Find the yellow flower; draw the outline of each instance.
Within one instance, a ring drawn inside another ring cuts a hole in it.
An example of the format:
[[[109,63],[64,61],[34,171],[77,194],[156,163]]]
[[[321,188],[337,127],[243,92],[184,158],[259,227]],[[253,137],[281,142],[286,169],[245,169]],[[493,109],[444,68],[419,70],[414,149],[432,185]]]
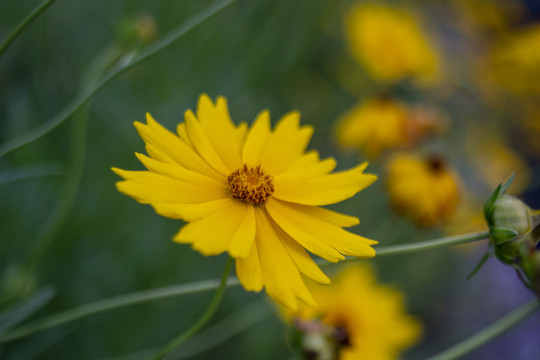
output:
[[[356,148],[362,150],[369,158],[376,158],[386,150],[398,147],[411,147],[417,145],[420,141],[436,132],[441,131],[444,125],[444,118],[441,113],[434,108],[426,105],[417,105],[410,108],[401,102],[385,96],[368,99],[364,102],[360,102],[342,116],[338,123],[336,134],[336,140],[339,145],[345,148]]]
[[[530,81],[540,77],[540,24],[536,24],[525,28],[514,31],[501,38],[494,46],[485,63],[481,64],[482,68],[480,73],[482,83],[487,79],[487,83],[483,85],[489,90],[494,87],[520,95],[540,94],[540,86],[538,81]]]
[[[424,34],[417,20],[410,14],[402,10],[379,4],[358,4],[353,7],[346,19],[346,32],[349,50],[355,59],[376,79],[393,82],[409,76],[417,77],[421,80],[430,81],[436,80],[438,73],[439,60],[433,47]]]
[[[421,333],[421,324],[414,318],[406,314],[403,297],[401,293],[393,288],[377,284],[375,277],[367,264],[361,264],[347,268],[337,276],[330,287],[313,286],[313,294],[318,304],[316,307],[302,306],[295,312],[286,312],[287,317],[294,318],[297,329],[301,332],[301,347],[304,351],[309,350],[327,354],[338,353],[332,357],[325,357],[329,359],[350,360],[362,360],[366,359],[379,360],[396,359],[400,357],[400,353],[410,347],[418,340]],[[325,335],[316,342],[312,340],[321,332]]]
[[[406,216],[420,226],[427,226],[434,225],[443,220],[449,219],[453,214],[458,203],[458,177],[441,159],[436,157],[427,159],[408,154],[396,154],[387,165],[387,187],[393,207],[399,212]]]
[[[401,145],[406,141],[407,112],[405,108],[401,103],[385,98],[374,98],[363,103],[359,103],[345,114],[339,122],[336,133],[338,144],[344,147],[350,147],[362,149],[368,157],[375,158],[379,156],[384,150]]]
[[[158,214],[175,219],[182,219],[188,223],[174,237],[175,242],[192,244],[194,249],[208,256],[227,252],[236,259],[236,272],[245,290],[259,291],[264,287],[270,296],[288,308],[297,308],[297,297],[312,305],[314,301],[300,274],[322,283],[330,283],[328,279],[317,266],[305,250],[333,262],[343,259],[345,255],[369,258],[375,256],[375,251],[369,246],[377,243],[342,229],[360,223],[357,218],[340,214],[318,206],[336,203],[353,196],[376,180],[376,176],[363,173],[367,162],[349,170],[330,174],[337,164],[332,158],[320,160],[317,151],[304,152],[313,133],[311,126],[300,126],[300,115],[297,111],[286,114],[271,131],[269,111],[260,112],[249,130],[245,122],[236,127],[231,120],[225,98],[219,96],[215,104],[207,95],[200,95],[196,114],[189,110],[185,113],[185,122],[178,125],[176,134],[171,133],[147,114],[147,125],[135,121],[135,126],[145,142],[148,155],[135,154],[149,171],[112,170],[126,180],[117,183],[118,190],[142,203],[151,205]]]
[[[475,136],[471,139],[470,146],[471,161],[480,176],[482,181],[488,189],[494,189],[500,183],[500,179],[504,179],[515,170],[519,175],[513,183],[509,193],[516,195],[525,191],[530,183],[530,174],[527,172],[528,166],[527,162],[521,158],[519,154],[506,145],[502,139],[495,137],[486,136],[484,129],[484,136]]]

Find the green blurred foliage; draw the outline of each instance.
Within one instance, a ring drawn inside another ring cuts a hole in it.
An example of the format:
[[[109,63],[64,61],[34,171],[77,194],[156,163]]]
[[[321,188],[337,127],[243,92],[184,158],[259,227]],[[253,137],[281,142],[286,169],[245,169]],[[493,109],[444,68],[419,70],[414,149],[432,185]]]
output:
[[[71,130],[73,117],[41,139],[0,158],[0,172],[4,177],[21,168],[38,164],[53,165],[65,172],[0,184],[0,277],[3,285],[0,304],[2,310],[49,284],[58,294],[35,318],[122,293],[219,277],[226,261],[225,255],[207,258],[170,240],[182,223],[157,216],[154,211],[117,192],[114,185],[118,179],[110,170],[111,165],[126,169],[142,169],[133,152],[144,152],[144,144],[131,124],[149,112],[168,129],[174,129],[187,109],[195,107],[199,93],[227,96],[233,121],[251,121],[261,109],[270,108],[273,122],[292,108],[301,111],[303,121],[317,128],[309,148],[318,149],[322,156],[336,156],[340,170],[363,160],[363,155],[341,153],[331,139],[336,119],[359,99],[387,90],[368,77],[349,57],[344,46],[342,18],[351,1],[255,1],[239,0],[179,39],[176,43],[110,82],[92,98],[86,135],[86,157],[81,184],[65,222],[47,248],[38,247],[39,235],[59,204],[74,145]],[[24,31],[0,60],[0,145],[44,123],[77,95],[83,75],[95,57],[111,47],[142,46],[126,39],[126,31],[120,27],[143,14],[153,17],[159,38],[214,1],[132,1],[58,1]],[[511,305],[498,303],[484,290],[496,288],[500,283],[481,272],[468,284],[464,280],[484,246],[474,247],[462,251],[442,250],[372,260],[382,282],[394,283],[405,292],[410,311],[425,321],[427,330],[421,345],[411,351],[410,358],[422,358],[463,338],[463,327],[477,321],[484,325],[504,314]],[[138,305],[103,313],[2,346],[0,355],[8,359],[109,359],[161,346],[196,320],[211,298],[210,292]],[[476,89],[460,82],[468,77],[453,73],[449,85],[432,90],[411,89],[408,83],[391,90],[406,100],[422,100],[438,105],[455,121],[446,137],[433,140],[429,147],[443,153],[473,185],[478,183],[461,145],[469,123],[484,125],[493,118],[485,115],[489,104],[477,102]],[[382,245],[424,240],[443,234],[442,229],[419,229],[393,213],[388,204],[381,161],[373,161],[368,171],[381,175],[381,180],[354,198],[332,208],[360,217],[362,223],[351,231],[379,240]],[[277,316],[271,316],[194,359],[285,359],[291,355],[286,339],[286,327]],[[0,2],[0,40],[4,38],[39,2],[30,0]],[[234,288],[228,290],[212,324],[264,296]],[[429,4],[425,10],[431,27],[444,17],[445,1],[439,7]],[[357,86],[354,93],[338,79],[339,67],[349,69]],[[455,40],[447,22],[438,30],[446,39]],[[508,115],[507,108],[491,127],[501,126]],[[448,62],[452,62],[455,43],[450,40]],[[40,259],[29,270],[25,266],[34,255]],[[486,197],[491,189],[484,187],[476,193]],[[411,6],[425,5],[419,1],[408,1]]]

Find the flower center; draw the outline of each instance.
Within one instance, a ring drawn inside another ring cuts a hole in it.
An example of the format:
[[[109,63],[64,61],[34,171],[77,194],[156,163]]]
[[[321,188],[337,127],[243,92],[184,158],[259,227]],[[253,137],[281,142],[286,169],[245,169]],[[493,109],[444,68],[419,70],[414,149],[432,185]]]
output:
[[[239,199],[254,205],[261,205],[266,203],[268,199],[274,192],[273,178],[264,172],[260,165],[253,167],[244,164],[243,167],[236,170],[228,176],[228,183],[229,183],[233,198]]]

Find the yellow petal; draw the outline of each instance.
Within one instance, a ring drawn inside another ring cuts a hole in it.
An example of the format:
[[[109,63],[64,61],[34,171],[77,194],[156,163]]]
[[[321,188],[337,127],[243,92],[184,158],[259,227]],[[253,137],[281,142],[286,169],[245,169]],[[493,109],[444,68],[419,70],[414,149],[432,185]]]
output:
[[[226,191],[229,187],[226,183],[222,182],[222,183],[216,181],[204,175],[187,169],[177,164],[169,164],[155,160],[139,153],[135,153],[137,157],[146,168],[151,171],[165,176],[192,183],[198,184],[205,187],[215,187],[222,188]]]
[[[237,168],[229,169],[224,163],[221,158],[217,153],[210,140],[195,116],[192,111],[188,110],[185,114],[185,120],[187,133],[198,154],[211,166],[221,174],[227,176]]]
[[[327,209],[319,207],[308,206],[297,204],[295,204],[298,208],[315,217],[331,223],[338,226],[343,227],[349,227],[357,225],[360,223],[359,219],[356,217],[343,214]]]
[[[270,115],[267,109],[258,114],[251,128],[248,133],[244,144],[242,156],[243,162],[252,166],[260,165],[260,157],[269,138],[271,133],[270,126]]]
[[[221,186],[212,186],[202,185],[198,183],[192,183],[175,179],[148,171],[127,171],[115,168],[111,168],[115,173],[126,180],[116,184],[119,191],[134,198],[141,203],[150,204],[165,203],[169,204],[180,203],[195,203],[204,202],[222,199],[229,196],[228,190]]]
[[[320,269],[315,263],[310,256],[298,242],[297,242],[281,229],[274,221],[270,219],[273,228],[292,259],[301,273],[313,280],[323,284],[330,284],[330,280]]]
[[[181,139],[159,124],[147,112],[147,124],[136,122],[134,124],[140,135],[146,143],[153,146],[160,152],[186,168],[206,175],[217,180],[223,180],[223,176],[211,167],[192,149]]]
[[[364,174],[363,171],[367,165],[367,162],[352,169],[327,175],[321,177],[296,181],[291,180],[287,182],[276,183],[274,197],[285,201],[314,206],[333,204],[349,198],[370,185],[378,178],[372,174]]]
[[[370,240],[349,232],[331,223],[317,217],[321,213],[314,208],[280,201],[275,199],[270,199],[266,205],[267,210],[279,226],[292,237],[311,252],[331,261],[342,259],[338,254],[369,258],[375,256],[375,251],[369,246],[376,244],[376,241]]]
[[[254,241],[255,233],[255,225],[253,221],[252,206],[243,202],[230,199],[225,208],[201,219],[190,223],[184,226],[174,237],[174,241],[181,243],[193,243],[192,247],[206,256],[219,254],[225,251],[229,251],[233,257],[240,255],[248,257]],[[234,254],[231,253],[231,245],[233,245]]]
[[[187,133],[185,121],[177,125],[177,133],[180,138],[191,148],[194,149],[193,145],[192,145],[188,135]]]
[[[267,216],[261,208],[257,207],[255,210],[255,215],[257,222],[257,228],[256,245],[258,249],[261,266],[265,287],[268,295],[289,309],[294,310],[298,307],[296,296],[311,305],[316,305],[312,296],[301,277],[298,269],[273,228]]]
[[[188,222],[197,220],[210,215],[216,212],[221,211],[227,208],[229,202],[233,200],[228,197],[223,199],[200,203],[182,204],[155,203],[151,205],[157,213],[163,216],[174,219],[181,219]]]
[[[250,254],[245,259],[241,258],[236,259],[236,272],[239,279],[242,285],[246,290],[251,291],[261,291],[263,287],[263,280],[262,273],[257,246],[253,244]]]
[[[215,107],[208,95],[204,94],[200,96],[197,111],[197,118],[202,129],[206,135],[213,148],[230,171],[229,173],[242,166],[241,156],[241,152],[243,144],[237,128],[234,125],[230,117],[226,99],[223,97],[218,97]]]
[[[296,110],[283,116],[278,123],[274,131],[271,135],[260,157],[260,162],[264,169],[274,176],[278,175],[286,169],[303,154],[313,133],[313,128],[309,126],[300,127],[300,115]]]
[[[282,205],[281,207],[278,200],[270,198],[266,205],[266,209],[274,221],[288,234],[310,252],[324,258],[329,261],[336,262],[344,259],[344,256],[339,253],[328,241],[320,236],[316,236],[294,223],[290,216],[289,212],[285,211],[285,213],[281,212]]]
[[[237,231],[231,241],[228,247],[228,251],[231,256],[235,258],[244,258],[248,257],[253,246],[253,241],[255,237],[256,229],[256,225],[254,211],[253,206],[248,205],[246,209],[245,215]]]
[[[303,180],[317,178],[325,175],[329,173],[334,169],[336,165],[336,161],[330,157],[319,162],[307,165],[301,166],[296,165],[292,164],[289,168],[280,174],[274,177],[275,183],[278,188],[280,183],[286,185],[292,183],[297,183]]]

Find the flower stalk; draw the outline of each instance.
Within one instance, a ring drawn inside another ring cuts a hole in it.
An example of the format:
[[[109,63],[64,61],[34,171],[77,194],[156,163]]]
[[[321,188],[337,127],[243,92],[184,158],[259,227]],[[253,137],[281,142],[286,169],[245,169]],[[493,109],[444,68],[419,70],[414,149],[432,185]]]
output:
[[[56,0],[46,0],[31,12],[19,25],[8,37],[2,44],[0,47],[0,56],[4,55],[3,54],[13,42],[20,33],[36,18],[46,10],[49,6],[53,4]]]
[[[229,257],[221,281],[220,285],[209,306],[207,309],[192,326],[183,332],[177,337],[168,343],[153,356],[148,359],[150,360],[160,360],[171,351],[178,347],[203,327],[212,317],[215,313],[220,303],[226,288],[228,275],[235,259]]]
[[[536,299],[514,310],[504,317],[496,322],[485,328],[476,334],[440,353],[428,358],[428,360],[450,360],[457,359],[473,351],[507,331],[525,319],[536,310],[540,307],[540,302]]]
[[[51,315],[22,326],[16,329],[0,335],[0,343],[16,340],[34,333],[61,325],[103,312],[137,304],[173,297],[199,293],[209,291],[218,288],[221,283],[217,280],[207,280],[130,293],[86,304]],[[485,239],[488,232],[481,232],[441,238],[411,244],[380,247],[377,251],[377,256],[393,255],[403,253],[408,253],[455,245]],[[238,278],[234,276],[227,277],[226,287],[231,287],[240,285]],[[318,265],[328,265],[333,263],[321,260]],[[353,261],[357,259],[347,259],[346,261]]]

